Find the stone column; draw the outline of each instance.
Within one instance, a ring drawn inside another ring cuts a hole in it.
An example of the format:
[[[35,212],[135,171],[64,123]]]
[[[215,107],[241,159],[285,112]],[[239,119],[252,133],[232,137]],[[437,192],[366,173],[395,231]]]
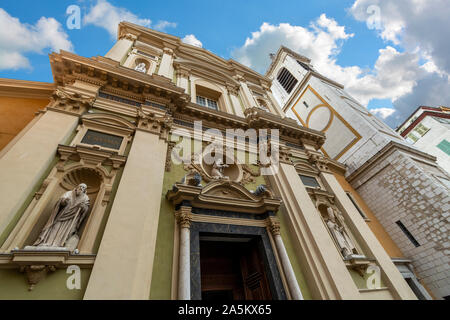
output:
[[[180,240],[179,263],[178,292],[178,300],[190,300],[191,296],[190,287],[190,226],[192,218],[191,213],[191,207],[182,206],[176,214],[177,221],[180,227]]]
[[[294,272],[288,256],[282,239],[280,233],[280,225],[279,220],[273,217],[269,217],[268,226],[273,236],[281,262],[286,278],[291,295],[294,300],[304,300],[299,286]]]
[[[134,42],[137,38],[137,37],[131,34],[127,34],[122,36],[105,56],[106,57],[119,62],[121,63],[132,46],[133,46]]]
[[[248,108],[257,107],[258,105],[253,95],[247,85],[245,78],[241,76],[236,77],[240,84],[240,90],[241,96],[243,99],[244,104],[245,108]]]
[[[137,128],[135,135],[112,207],[109,216],[85,294],[84,299],[149,299],[150,292],[158,226],[166,158],[167,142],[160,138],[159,134]],[[153,128],[153,124],[149,124],[149,128]]]
[[[228,93],[231,101],[231,103],[236,115],[241,117],[245,117],[241,104],[239,100],[238,95],[239,94],[237,89],[233,87],[229,86],[227,86]]]
[[[186,91],[184,92],[187,93],[189,92],[189,74],[190,70],[187,68],[183,66],[179,65],[176,66],[177,86],[182,88]]]
[[[269,106],[273,113],[274,112],[276,112],[274,113],[283,117],[285,116],[281,109],[281,108],[278,103],[274,97],[272,92],[271,91],[270,87],[266,86],[263,86],[264,91],[265,89],[266,94],[269,99],[271,103],[271,106]]]
[[[172,49],[168,48],[164,48],[164,52],[161,61],[158,72],[159,75],[172,79],[173,77],[173,58],[174,54]]]

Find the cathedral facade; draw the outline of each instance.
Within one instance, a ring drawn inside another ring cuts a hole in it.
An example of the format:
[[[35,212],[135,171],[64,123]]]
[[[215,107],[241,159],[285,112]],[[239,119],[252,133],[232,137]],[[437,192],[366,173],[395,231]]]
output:
[[[0,299],[128,299],[239,300],[413,299],[422,298],[405,279],[392,257],[401,255],[399,247],[388,235],[382,221],[353,181],[361,181],[356,168],[349,178],[343,155],[355,145],[354,139],[364,139],[364,133],[347,128],[344,115],[334,115],[340,121],[336,128],[342,131],[342,140],[325,135],[323,128],[302,123],[286,116],[270,75],[265,77],[233,60],[225,60],[206,50],[183,43],[179,38],[122,21],[119,26],[118,41],[106,55],[89,58],[63,51],[49,55],[55,83],[41,84],[16,81],[0,84],[0,107],[16,126],[1,136],[4,142],[0,154]],[[15,109],[28,105],[35,118],[13,122]]]

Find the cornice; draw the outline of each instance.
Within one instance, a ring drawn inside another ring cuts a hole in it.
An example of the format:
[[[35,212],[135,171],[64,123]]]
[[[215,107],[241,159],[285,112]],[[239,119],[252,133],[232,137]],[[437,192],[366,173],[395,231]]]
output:
[[[174,102],[181,98],[184,94],[184,90],[178,87],[166,78],[155,74],[151,75],[143,74],[134,70],[117,65],[106,63],[101,59],[93,58],[86,58],[61,50],[61,54],[53,53],[49,55],[55,83],[61,85],[72,83],[76,80],[97,84],[102,87],[114,88],[122,94],[143,100],[145,99],[144,95],[149,93],[164,97]]]
[[[46,99],[50,99],[52,94],[55,89],[55,85],[53,83],[39,82],[21,80],[2,78],[0,78],[0,96],[16,97],[21,98]]]
[[[361,166],[356,170],[349,175],[346,179],[350,183],[355,180],[362,174],[374,166],[378,164],[378,161],[392,152],[396,150],[400,150],[408,153],[425,159],[433,162],[436,161],[436,157],[433,156],[426,153],[399,143],[394,141],[391,141]]]

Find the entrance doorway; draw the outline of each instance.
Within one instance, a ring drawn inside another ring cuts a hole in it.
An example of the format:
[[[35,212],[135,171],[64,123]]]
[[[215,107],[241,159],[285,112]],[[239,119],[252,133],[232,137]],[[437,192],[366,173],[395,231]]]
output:
[[[261,239],[248,237],[244,238],[229,238],[209,236],[200,236],[200,262],[201,284],[201,294],[202,300],[213,301],[236,300],[272,300],[272,295],[267,275],[263,257]]]

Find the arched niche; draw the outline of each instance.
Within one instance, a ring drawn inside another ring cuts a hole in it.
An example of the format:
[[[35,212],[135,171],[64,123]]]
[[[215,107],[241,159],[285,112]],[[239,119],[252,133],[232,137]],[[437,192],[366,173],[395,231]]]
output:
[[[100,229],[104,215],[109,199],[112,187],[120,167],[124,165],[126,158],[113,152],[98,150],[81,146],[58,146],[59,160],[42,183],[40,188],[6,240],[0,249],[1,252],[9,252],[16,248],[21,249],[34,243],[50,216],[54,206],[62,195],[66,192],[73,189],[82,182],[88,185],[87,194],[90,200],[89,211],[78,232],[80,239],[77,247],[82,254],[94,254],[95,241]]]

